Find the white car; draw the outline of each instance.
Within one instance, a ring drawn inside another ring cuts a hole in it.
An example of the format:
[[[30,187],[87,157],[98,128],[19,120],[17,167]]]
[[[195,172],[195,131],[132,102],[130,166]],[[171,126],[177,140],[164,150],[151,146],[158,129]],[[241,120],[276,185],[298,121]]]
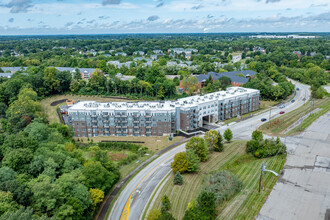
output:
[[[285,108],[285,105],[282,105],[279,107],[280,109]]]

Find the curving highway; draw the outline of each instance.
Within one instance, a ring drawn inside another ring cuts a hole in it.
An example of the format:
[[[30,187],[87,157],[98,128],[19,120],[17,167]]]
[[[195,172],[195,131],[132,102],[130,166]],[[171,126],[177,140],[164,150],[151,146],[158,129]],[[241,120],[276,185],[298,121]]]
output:
[[[185,150],[185,144],[183,144],[161,155],[142,170],[133,178],[123,190],[116,201],[112,209],[108,218],[110,220],[134,220],[139,219],[142,217],[144,209],[148,202],[154,190],[160,182],[171,170],[170,164],[173,160],[175,154]],[[229,126],[223,126],[219,128],[220,132],[223,133],[225,129],[229,128],[232,130],[234,139],[241,139],[246,140],[250,139],[252,132],[263,123],[267,123],[269,119],[269,111],[267,111],[251,118]],[[284,104],[285,108],[281,109],[278,107],[272,107],[271,114],[271,118],[278,117],[280,111],[289,112],[303,105],[305,101],[303,99],[308,100],[310,96],[309,86],[301,84],[292,80],[291,81],[300,90],[296,90],[295,101],[294,103],[289,102]],[[267,122],[261,122],[261,118],[266,118]]]

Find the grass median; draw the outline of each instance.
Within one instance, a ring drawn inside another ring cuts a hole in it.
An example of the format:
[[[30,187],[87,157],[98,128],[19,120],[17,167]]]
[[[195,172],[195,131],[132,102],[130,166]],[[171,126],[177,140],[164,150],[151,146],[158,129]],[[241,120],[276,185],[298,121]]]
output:
[[[258,184],[260,173],[261,163],[269,163],[267,169],[271,169],[277,172],[281,171],[284,165],[285,160],[280,156],[262,159],[257,159],[252,156],[245,153],[245,147],[246,141],[234,141],[228,144],[225,144],[225,151],[220,153],[215,152],[211,154],[209,160],[206,162],[201,164],[201,170],[195,174],[183,174],[184,184],[180,186],[173,184],[174,175],[172,174],[161,190],[154,204],[153,209],[160,209],[161,198],[165,193],[170,199],[172,207],[170,211],[176,219],[182,219],[187,208],[188,203],[197,196],[201,188],[205,175],[212,171],[226,169],[234,173],[243,183],[243,189],[236,196],[220,205],[217,209],[218,212],[217,219],[253,219],[258,213],[267,198],[277,179],[274,175],[266,173],[264,184],[265,190],[258,194]]]
[[[285,133],[286,130],[295,123],[302,117],[309,114],[313,110],[320,108],[321,110],[307,117],[302,123],[302,127],[301,132],[307,127],[314,121],[319,117],[325,113],[330,110],[330,97],[325,97],[322,99],[315,99],[313,104],[310,100],[300,107],[290,112],[286,113],[279,117],[270,121],[271,126],[269,126],[269,120],[259,127],[259,128],[263,133],[274,136],[284,136],[300,132],[300,124],[298,125],[292,130]]]

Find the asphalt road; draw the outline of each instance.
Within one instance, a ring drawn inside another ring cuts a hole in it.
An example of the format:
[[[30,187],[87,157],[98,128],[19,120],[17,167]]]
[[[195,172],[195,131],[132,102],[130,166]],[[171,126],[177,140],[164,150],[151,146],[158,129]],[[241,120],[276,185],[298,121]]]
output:
[[[143,211],[149,200],[155,188],[171,169],[170,164],[173,160],[175,154],[185,150],[185,144],[183,144],[165,153],[156,159],[137,174],[129,183],[121,193],[115,203],[108,218],[110,220],[136,220],[142,218]],[[269,121],[269,112],[265,112],[254,117],[240,122],[230,126],[224,126],[219,129],[222,134],[226,128],[230,128],[233,133],[234,139],[241,139],[246,140],[250,139],[252,132],[264,122],[261,122],[261,118],[267,118]],[[303,98],[309,99],[310,93],[307,86],[301,84],[296,82],[293,82],[299,89],[294,97],[295,101],[294,103],[285,103],[285,108],[280,110],[277,106],[272,108],[272,118],[279,116],[279,112],[282,111],[289,112],[299,107],[304,104]]]
[[[257,217],[257,220],[279,220],[283,219],[298,220],[306,220],[315,219],[329,220],[330,218],[330,130],[330,111],[317,120],[300,135],[285,138],[288,151],[287,159],[283,172],[272,191]]]

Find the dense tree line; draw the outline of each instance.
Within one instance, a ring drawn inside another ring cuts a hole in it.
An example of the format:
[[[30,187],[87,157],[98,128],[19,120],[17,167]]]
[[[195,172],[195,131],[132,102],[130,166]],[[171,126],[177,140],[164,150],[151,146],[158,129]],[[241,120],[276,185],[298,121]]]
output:
[[[93,157],[86,159],[82,150],[77,148],[72,138],[72,132],[67,126],[57,123],[49,124],[45,116],[41,113],[41,109],[38,99],[38,95],[27,81],[19,77],[2,82],[1,87],[5,93],[1,97],[1,105],[0,160],[0,216],[7,219],[44,219],[48,218],[63,219],[91,219],[97,207],[102,201],[104,196],[119,179],[119,173],[117,165],[107,157],[107,152],[98,147],[92,147],[88,150]]]

